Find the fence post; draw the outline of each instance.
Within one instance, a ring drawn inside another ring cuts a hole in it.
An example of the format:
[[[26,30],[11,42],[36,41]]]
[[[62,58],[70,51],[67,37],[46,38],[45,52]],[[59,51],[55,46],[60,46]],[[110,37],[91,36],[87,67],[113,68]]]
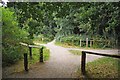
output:
[[[92,46],[94,47],[95,42],[94,38],[93,41]]]
[[[25,71],[28,71],[28,54],[26,53],[24,53],[24,67]]]
[[[85,74],[85,69],[86,57],[86,53],[82,51],[82,55],[81,62],[81,72],[84,76]]]
[[[92,47],[92,40],[90,40],[90,47]]]
[[[118,48],[118,40],[116,40],[115,43],[115,47]]]
[[[32,59],[32,47],[29,47],[29,49],[30,59]]]
[[[82,42],[80,38],[80,48],[82,46],[81,42]]]
[[[86,47],[88,47],[88,38],[86,38]]]
[[[43,48],[44,47],[40,48],[40,62],[43,62]]]

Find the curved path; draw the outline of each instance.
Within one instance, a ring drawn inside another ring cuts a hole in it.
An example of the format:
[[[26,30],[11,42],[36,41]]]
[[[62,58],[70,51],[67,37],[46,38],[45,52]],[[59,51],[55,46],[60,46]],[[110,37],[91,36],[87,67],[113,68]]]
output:
[[[23,71],[24,72],[15,73],[8,76],[4,76],[8,78],[8,77],[11,78],[76,78],[77,76],[76,72],[80,66],[80,64],[81,56],[74,55],[72,54],[68,51],[69,49],[62,47],[54,45],[54,41],[51,42],[47,44],[41,44],[43,45],[50,49],[50,59],[47,61],[43,63],[38,63],[30,67],[29,72],[27,73]],[[96,59],[101,57],[102,56],[91,55],[87,55],[87,62],[92,61]],[[35,43],[38,45],[41,45],[37,43]],[[77,49],[80,50],[82,49]]]

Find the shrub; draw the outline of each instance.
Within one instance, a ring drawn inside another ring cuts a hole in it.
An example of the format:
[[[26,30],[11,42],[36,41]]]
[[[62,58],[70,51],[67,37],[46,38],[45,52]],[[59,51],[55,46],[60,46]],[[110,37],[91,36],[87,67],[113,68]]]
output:
[[[22,53],[24,53],[26,51],[24,47],[21,47],[19,43],[22,42],[27,41],[27,37],[28,35],[26,31],[18,27],[18,23],[15,15],[12,11],[9,10],[11,9],[5,8],[0,8],[2,11],[2,23],[3,21],[2,30],[2,60],[3,66],[7,66],[16,62],[20,59],[22,58]]]
[[[59,41],[63,43],[67,43],[69,45],[74,45],[78,46],[79,44],[79,38],[80,40],[79,36],[63,36],[65,37],[60,37],[60,39],[56,41]]]

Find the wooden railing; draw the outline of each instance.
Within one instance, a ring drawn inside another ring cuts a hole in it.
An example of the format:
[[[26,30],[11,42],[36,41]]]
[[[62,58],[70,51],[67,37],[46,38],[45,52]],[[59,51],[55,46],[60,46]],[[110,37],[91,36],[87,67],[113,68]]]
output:
[[[21,45],[24,46],[28,47],[29,49],[29,55],[31,60],[32,58],[32,48],[38,48],[40,52],[40,55],[39,62],[43,62],[43,46],[31,45],[24,43],[20,42]],[[28,71],[28,54],[26,53],[24,53],[24,67],[25,71]]]
[[[86,40],[84,40],[80,39],[79,43],[80,41],[80,47],[82,47],[82,44],[85,43],[85,46],[88,47],[88,46],[92,47],[95,43],[96,42],[106,42],[108,44],[112,42],[109,40],[93,40],[95,39],[89,40],[91,39],[86,38]],[[115,42],[115,45],[119,44],[118,43],[117,39]]]
[[[86,59],[86,54],[91,54],[103,56],[116,58],[120,58],[120,55],[108,54],[99,53],[87,51],[82,51],[81,66],[81,72],[84,76],[86,73],[85,69]]]

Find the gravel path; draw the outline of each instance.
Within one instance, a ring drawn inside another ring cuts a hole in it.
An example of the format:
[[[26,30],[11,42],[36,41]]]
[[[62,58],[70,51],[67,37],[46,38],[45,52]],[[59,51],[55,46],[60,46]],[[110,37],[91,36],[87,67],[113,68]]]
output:
[[[4,76],[7,78],[76,78],[77,76],[76,72],[80,66],[80,64],[81,56],[74,55],[69,52],[68,50],[71,50],[71,48],[67,49],[69,48],[65,48],[58,46],[54,45],[54,41],[52,42],[51,42],[47,44],[41,44],[43,45],[50,49],[50,59],[47,61],[43,63],[38,63],[30,67],[29,72],[27,73],[23,71],[24,72],[15,73],[8,76]],[[87,54],[87,62],[89,62],[101,57],[102,56],[98,56],[89,54],[88,56]],[[112,52],[116,52],[115,51],[117,52],[118,51],[116,50]],[[80,50],[82,49],[77,49]],[[76,50],[75,48],[74,50]],[[104,50],[103,52],[105,52]]]

